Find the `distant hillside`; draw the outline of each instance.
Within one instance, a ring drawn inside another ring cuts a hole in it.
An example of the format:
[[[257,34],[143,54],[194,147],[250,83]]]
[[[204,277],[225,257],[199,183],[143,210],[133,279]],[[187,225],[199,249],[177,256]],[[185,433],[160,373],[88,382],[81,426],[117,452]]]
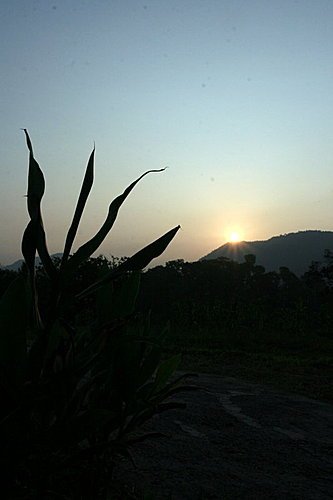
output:
[[[24,262],[23,259],[19,259],[13,263],[5,266],[0,266],[6,269],[13,271],[18,271],[23,263]],[[60,258],[62,257],[62,253],[56,253],[51,255],[52,258]],[[40,259],[37,255],[36,260],[36,266],[40,265],[41,263]]]
[[[324,262],[324,253],[326,249],[333,250],[333,231],[328,231],[308,230],[273,237],[267,240],[259,241],[232,243],[227,243],[208,254],[199,260],[215,259],[221,257],[225,257],[240,262],[244,261],[244,255],[249,254],[256,254],[256,263],[265,267],[266,271],[278,270],[283,266],[287,267],[293,272],[298,275],[302,275],[308,268],[312,261]]]

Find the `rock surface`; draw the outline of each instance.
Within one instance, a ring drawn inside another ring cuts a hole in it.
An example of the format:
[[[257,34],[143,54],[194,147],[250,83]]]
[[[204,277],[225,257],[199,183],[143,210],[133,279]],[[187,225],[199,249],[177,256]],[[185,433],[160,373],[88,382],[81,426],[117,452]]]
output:
[[[198,386],[198,390],[179,394],[176,399],[187,403],[186,409],[174,410],[155,416],[145,430],[161,432],[169,436],[143,442],[132,452],[137,468],[129,463],[122,465],[117,474],[119,478],[124,478],[155,499],[189,500],[204,499],[312,499],[333,499],[333,405],[299,396],[280,392],[268,387],[249,383],[228,377],[200,374],[197,378],[189,377],[188,383]]]

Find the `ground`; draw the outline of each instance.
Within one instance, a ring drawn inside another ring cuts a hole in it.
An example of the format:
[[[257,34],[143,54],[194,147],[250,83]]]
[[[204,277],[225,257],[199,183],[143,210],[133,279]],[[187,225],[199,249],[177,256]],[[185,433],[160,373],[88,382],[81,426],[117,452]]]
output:
[[[141,443],[133,452],[136,468],[129,462],[123,462],[116,475],[146,494],[151,493],[150,499],[190,500],[203,499],[281,499],[314,500],[333,498],[333,404],[281,391],[265,385],[251,383],[231,377],[201,374],[196,377],[189,377],[188,382],[197,386],[197,390],[178,395],[176,400],[187,401],[186,409],[173,410],[155,416],[145,430],[162,432],[167,437],[157,438]]]

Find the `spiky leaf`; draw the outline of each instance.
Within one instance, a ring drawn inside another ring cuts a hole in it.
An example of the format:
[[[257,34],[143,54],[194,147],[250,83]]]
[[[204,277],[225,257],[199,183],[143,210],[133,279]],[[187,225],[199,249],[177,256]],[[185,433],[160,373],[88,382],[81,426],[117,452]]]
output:
[[[33,149],[29,135],[26,129],[24,129],[27,144],[29,151],[29,160],[28,183],[27,200],[28,210],[31,220],[31,226],[25,238],[31,240],[31,247],[36,247],[44,267],[47,273],[51,278],[55,279],[57,275],[57,271],[48,252],[42,218],[40,205],[45,189],[45,183],[44,176],[33,154]]]
[[[145,267],[155,258],[162,254],[174,237],[181,226],[178,225],[150,244],[145,247],[114,269],[112,271],[79,294],[78,297],[82,297],[94,292],[102,286],[125,273],[129,271],[136,271],[141,270]]]
[[[94,178],[94,161],[95,147],[90,156],[86,169],[85,175],[76,207],[72,222],[67,234],[65,246],[62,259],[62,265],[64,265],[67,260],[72,247],[72,245],[76,235],[81,217],[88,197],[92,187]]]
[[[123,193],[113,200],[109,207],[108,214],[105,221],[100,229],[93,238],[80,247],[68,262],[67,268],[72,270],[78,266],[82,262],[91,256],[99,247],[111,229],[116,219],[119,210],[122,204],[138,182],[146,175],[153,172],[160,172],[166,169],[159,169],[155,170],[150,170],[144,173],[126,188]]]

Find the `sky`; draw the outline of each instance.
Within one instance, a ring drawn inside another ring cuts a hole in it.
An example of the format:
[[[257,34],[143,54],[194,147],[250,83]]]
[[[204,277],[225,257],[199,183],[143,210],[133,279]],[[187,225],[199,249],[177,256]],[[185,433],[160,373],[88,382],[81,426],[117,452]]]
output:
[[[333,230],[333,0],[93,0],[33,1],[12,0],[0,2],[0,145],[0,228],[1,232],[0,263],[6,265],[20,258],[22,233],[28,221],[26,202],[28,153],[21,128],[28,128],[36,158],[45,174],[46,186],[42,209],[50,253],[62,251],[68,227],[72,218],[88,158],[95,142],[95,181],[74,246],[74,250],[94,235],[104,221],[110,202],[144,171],[168,166],[165,172],[150,174],[140,182],[122,207],[114,227],[98,251],[107,256],[129,256],[179,223],[182,228],[165,253],[152,264],[180,258],[190,261],[196,260],[235,237],[248,241],[266,239],[275,235],[309,229]]]

